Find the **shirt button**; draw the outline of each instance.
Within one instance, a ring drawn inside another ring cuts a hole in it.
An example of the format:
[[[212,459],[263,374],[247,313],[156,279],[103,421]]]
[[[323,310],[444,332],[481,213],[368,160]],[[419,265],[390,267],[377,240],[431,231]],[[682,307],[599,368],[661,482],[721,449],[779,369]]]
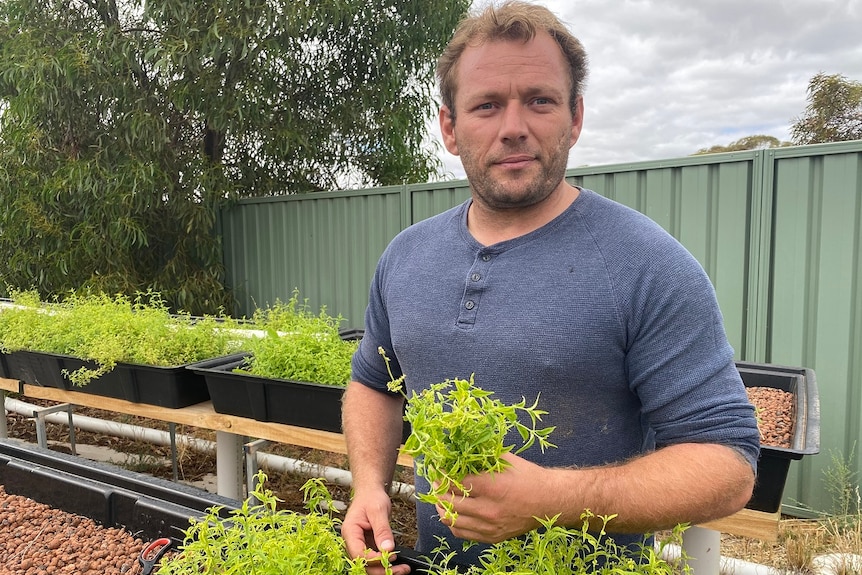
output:
[[[467,310],[471,310],[475,307],[475,303],[471,300],[467,300],[469,301],[465,302],[465,307]]]
[[[485,254],[482,256],[482,260],[485,262],[487,262],[491,260],[491,255],[487,254]]]
[[[471,276],[471,280],[475,282],[477,282],[481,279],[481,275],[478,273],[473,273]]]

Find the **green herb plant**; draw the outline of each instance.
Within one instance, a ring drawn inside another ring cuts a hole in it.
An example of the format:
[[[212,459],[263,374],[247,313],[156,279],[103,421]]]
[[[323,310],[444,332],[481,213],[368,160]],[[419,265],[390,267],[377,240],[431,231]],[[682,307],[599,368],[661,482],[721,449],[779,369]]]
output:
[[[403,393],[408,400],[404,418],[411,424],[411,432],[402,450],[415,458],[417,474],[427,479],[431,485],[430,492],[416,494],[420,500],[444,508],[444,517],[454,522],[457,518],[449,494],[451,489],[469,496],[469,488],[463,484],[463,478],[473,474],[502,471],[508,464],[502,455],[509,452],[520,453],[537,443],[542,450],[555,446],[547,440],[554,427],[536,428],[538,423],[547,412],[538,408],[538,399],[528,407],[525,399],[515,405],[507,405],[492,397],[493,393],[475,385],[473,374],[469,379],[452,379],[432,385],[418,393],[414,390],[407,396],[404,390],[404,376],[394,379],[385,349],[379,348],[379,352],[385,360],[390,377],[389,390]],[[522,444],[518,448],[506,442],[507,435],[514,429],[521,436]],[[529,426],[519,421],[522,414],[530,421]]]
[[[539,520],[541,526],[520,537],[511,539],[492,545],[480,554],[478,565],[471,566],[466,570],[458,570],[448,566],[453,556],[444,540],[434,552],[434,557],[428,561],[433,567],[431,571],[439,575],[496,575],[501,573],[555,575],[577,574],[606,575],[689,575],[691,570],[684,552],[678,560],[670,561],[664,559],[664,548],[671,544],[681,545],[685,525],[679,525],[657,546],[643,544],[630,547],[619,547],[607,533],[606,528],[615,516],[598,517],[603,526],[598,533],[591,532],[589,528],[595,516],[587,510],[582,516],[583,524],[581,528],[567,528],[556,524],[557,517]]]
[[[310,311],[307,300],[300,302],[296,289],[288,302],[277,301],[274,305],[256,310],[251,319],[251,326],[259,330],[262,336],[249,339],[244,346],[245,350],[251,352],[247,363],[234,371],[265,377],[317,383],[344,387],[350,379],[350,362],[359,342],[343,340],[339,334],[339,327],[343,318],[329,316],[323,306],[316,315]]]
[[[112,370],[118,362],[164,367],[177,366],[238,351],[240,343],[235,332],[241,326],[227,315],[196,317],[183,313],[174,315],[156,292],[142,293],[133,298],[121,295],[111,296],[104,294],[71,294],[63,299],[42,302],[36,293],[10,290],[12,303],[0,310],[0,351],[9,352],[24,350],[67,355],[94,362],[96,367],[84,367],[64,374],[75,385],[82,386]]]
[[[492,393],[477,386],[472,374],[469,379],[452,379],[431,386],[418,393],[414,389],[408,398],[405,417],[413,429],[402,450],[414,457],[417,474],[427,479],[431,485],[430,492],[417,494],[419,500],[439,506],[444,510],[444,516],[454,523],[458,516],[452,505],[450,491],[461,492],[468,498],[469,490],[462,481],[469,474],[502,471],[508,465],[501,455],[509,452],[520,453],[536,443],[543,449],[555,446],[547,439],[555,427],[536,428],[546,411],[538,409],[538,399],[528,407],[525,399],[514,405],[506,405],[492,397]],[[449,568],[453,556],[444,539],[428,560],[431,572],[440,575],[493,575],[504,573],[519,575],[536,574],[548,575],[593,573],[601,575],[669,575],[690,572],[683,556],[678,565],[662,560],[662,547],[679,541],[686,526],[678,525],[670,536],[662,541],[658,550],[651,545],[618,547],[604,529],[614,516],[597,517],[587,509],[581,516],[582,528],[571,528],[557,524],[558,517],[536,518],[540,526],[522,536],[491,545],[481,553],[478,565],[470,566],[467,571]],[[385,349],[379,348],[390,376],[389,390],[404,393],[405,375],[394,378]],[[505,441],[507,436],[514,428],[523,442],[518,449]],[[595,518],[602,523],[598,534],[589,530]],[[529,425],[520,422],[519,415],[528,420]]]
[[[213,506],[204,517],[191,519],[178,554],[162,560],[157,575],[196,575],[233,573],[247,575],[306,575],[310,573],[322,575],[365,575],[365,559],[350,559],[339,533],[340,520],[334,517],[332,498],[323,481],[317,478],[308,480],[302,488],[308,514],[276,509],[279,500],[271,490],[265,488],[266,475],[261,470],[256,477],[256,486],[240,508],[231,512],[226,519],[221,516],[222,507]],[[385,557],[387,572],[392,572]]]

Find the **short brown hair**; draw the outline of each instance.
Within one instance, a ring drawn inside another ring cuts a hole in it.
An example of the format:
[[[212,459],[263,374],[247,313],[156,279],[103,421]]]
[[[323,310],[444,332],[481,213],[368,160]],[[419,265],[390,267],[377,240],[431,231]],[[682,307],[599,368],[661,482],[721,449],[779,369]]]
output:
[[[564,24],[547,8],[518,0],[510,0],[497,7],[489,6],[479,13],[470,14],[460,22],[453,36],[438,61],[437,76],[443,104],[448,107],[454,120],[454,98],[457,87],[455,78],[457,65],[464,50],[469,46],[499,40],[530,42],[538,32],[546,32],[556,41],[569,65],[571,79],[570,106],[572,113],[576,114],[578,98],[582,93],[588,70],[587,55],[580,41],[569,32]]]

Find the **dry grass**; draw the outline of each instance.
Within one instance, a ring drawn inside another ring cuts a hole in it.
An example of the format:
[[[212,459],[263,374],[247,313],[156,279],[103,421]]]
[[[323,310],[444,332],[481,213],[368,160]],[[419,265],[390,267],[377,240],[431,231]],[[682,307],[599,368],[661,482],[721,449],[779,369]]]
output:
[[[780,522],[778,542],[773,543],[722,534],[721,556],[736,558],[774,568],[776,572],[811,573],[818,572],[824,562],[830,572],[839,575],[862,575],[862,563],[847,558],[848,554],[862,555],[862,515],[836,516],[820,519],[805,519],[785,518]]]

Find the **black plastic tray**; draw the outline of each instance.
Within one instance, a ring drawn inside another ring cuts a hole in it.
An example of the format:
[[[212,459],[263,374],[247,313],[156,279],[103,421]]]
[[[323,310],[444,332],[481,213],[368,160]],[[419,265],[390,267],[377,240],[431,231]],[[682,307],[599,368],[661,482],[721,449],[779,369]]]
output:
[[[109,372],[83,386],[74,386],[63,374],[63,370],[74,371],[82,367],[94,369],[98,366],[93,362],[66,355],[29,351],[17,351],[3,355],[3,364],[8,377],[29,384],[80,392],[169,408],[180,408],[210,400],[205,378],[181,366],[163,367],[121,363]]]
[[[0,440],[0,482],[9,494],[24,496],[57,509],[91,518],[102,525],[112,527],[122,527],[144,539],[153,539],[164,536],[172,538],[179,542],[192,517],[203,517],[212,506],[225,506],[220,515],[228,519],[230,510],[239,508],[240,502],[188,486],[55,452],[15,440]]]
[[[233,371],[244,366],[252,354],[239,353],[190,365],[188,369],[203,376],[216,412],[254,419],[259,421],[280,423],[333,432],[341,432],[341,403],[345,387],[264,377]]]
[[[219,517],[229,519],[232,511],[240,508],[241,502],[204,491],[200,489],[121,469],[117,467],[47,450],[13,439],[0,439],[0,481],[7,493],[26,497],[60,510],[90,518],[104,526],[123,528],[146,541],[162,537],[172,537],[176,548],[182,543],[184,530],[188,528],[190,518],[203,518],[209,509],[219,506]],[[410,564],[414,573],[427,572],[428,565],[413,549],[398,547],[398,562]]]
[[[242,352],[193,364],[187,368],[204,376],[215,412],[225,414],[337,433],[341,432],[341,408],[345,387],[259,376],[233,371],[244,366],[253,354]],[[405,440],[410,434],[410,425],[405,420],[401,440]]]
[[[746,507],[757,511],[774,512],[779,511],[791,460],[800,460],[804,456],[819,453],[820,447],[820,411],[819,394],[815,373],[811,369],[745,362],[737,362],[736,366],[746,387],[767,387],[779,389],[792,393],[794,397],[794,431],[789,448],[762,446],[758,463],[758,473],[753,495]]]

